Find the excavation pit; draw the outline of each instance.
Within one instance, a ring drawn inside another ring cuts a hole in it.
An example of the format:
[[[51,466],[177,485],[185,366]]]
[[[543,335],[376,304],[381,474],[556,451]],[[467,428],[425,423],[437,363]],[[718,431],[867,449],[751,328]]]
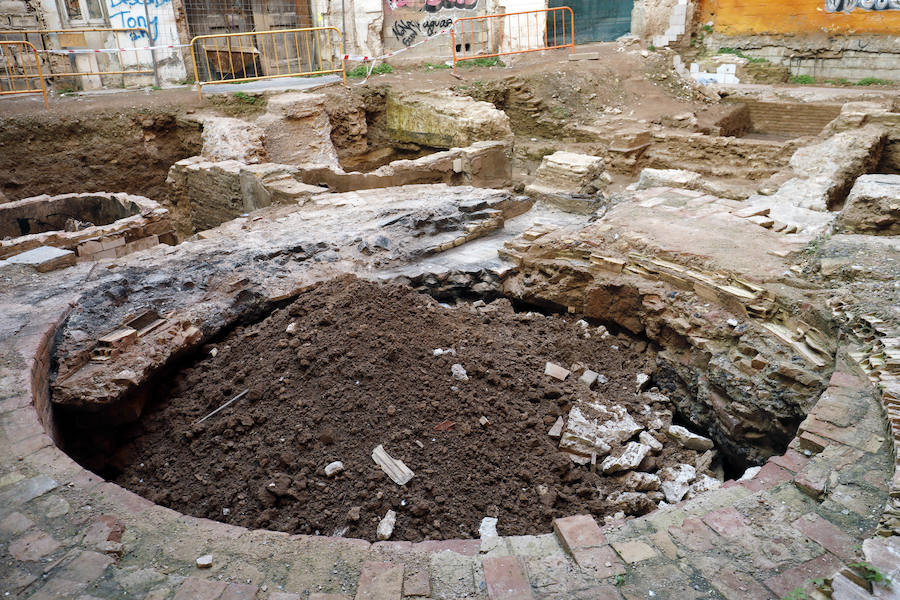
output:
[[[498,517],[501,536],[550,532],[552,518],[590,512],[600,517],[617,513],[644,514],[668,497],[667,485],[652,475],[665,477],[690,465],[698,484],[686,496],[720,485],[722,471],[714,450],[688,448],[666,434],[675,409],[662,394],[638,391],[638,374],[653,372],[654,354],[643,340],[610,335],[573,317],[516,312],[505,298],[480,307],[465,303],[451,308],[406,287],[379,285],[347,277],[317,285],[258,323],[242,325],[205,347],[194,363],[156,378],[141,420],[115,428],[74,429],[73,423],[87,420],[62,417],[64,447],[86,467],[155,502],[185,513],[248,527],[376,540],[376,527],[389,509],[398,514],[392,540],[477,538],[483,517]],[[547,434],[560,417],[571,422],[574,408],[607,424],[611,456],[620,457],[626,449],[646,454],[632,467],[603,475],[606,455],[600,448],[593,468],[583,440],[566,439],[573,426],[563,430],[563,444],[583,453],[562,452],[560,439]],[[378,445],[416,474],[406,485],[397,485],[371,457]],[[548,362],[570,369],[577,363],[599,374],[593,390],[580,380],[578,369],[562,381],[544,373]],[[324,468],[339,460],[344,469],[329,476]],[[229,400],[241,396],[227,408],[199,422]]]
[[[175,244],[177,240],[167,210],[148,198],[119,193],[83,193],[52,196],[44,195],[0,204],[0,259],[12,257],[20,253],[43,246],[52,246],[77,253],[78,257],[87,260],[118,257],[162,243]]]

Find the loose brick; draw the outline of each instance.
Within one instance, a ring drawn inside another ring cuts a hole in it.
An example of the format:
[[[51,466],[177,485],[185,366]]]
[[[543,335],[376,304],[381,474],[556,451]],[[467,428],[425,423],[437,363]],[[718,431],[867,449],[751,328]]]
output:
[[[813,579],[821,577],[831,577],[842,565],[841,561],[834,556],[827,553],[768,579],[763,582],[776,596],[780,598],[786,595],[796,588],[807,589],[809,582]]]
[[[753,491],[767,490],[793,478],[793,473],[771,462],[763,466],[757,475],[748,481],[741,482],[745,487]]]
[[[726,567],[719,570],[711,577],[707,577],[708,581],[728,600],[769,600],[771,596],[770,592],[757,582],[750,577],[731,568]]]
[[[698,519],[692,518],[686,518],[681,527],[670,527],[668,531],[675,540],[677,545],[694,551],[703,552],[712,549],[713,545],[714,532],[702,522]]]
[[[562,545],[573,557],[578,565],[586,569],[592,569],[600,579],[626,572],[624,564],[612,548],[606,542],[606,538],[591,515],[576,515],[553,520],[554,529]]]
[[[733,539],[742,538],[749,535],[748,526],[743,516],[731,507],[728,507],[708,513],[701,518],[706,524],[720,535],[724,537]]]
[[[827,550],[847,562],[857,556],[854,548],[856,541],[830,522],[815,513],[809,513],[792,522],[793,527],[804,533],[807,537],[818,543]]]
[[[778,466],[794,473],[799,473],[809,461],[810,458],[792,449],[788,449],[786,453],[782,456],[777,456],[770,459],[770,461]]]
[[[527,600],[533,598],[531,587],[523,574],[517,558],[513,556],[485,558],[482,563],[488,594],[490,600]]]
[[[403,592],[404,596],[422,597],[427,597],[431,595],[430,579],[430,575],[427,569],[423,569],[418,571],[410,573],[406,573],[403,586]]]
[[[53,552],[61,545],[51,536],[45,532],[40,530],[22,537],[16,540],[9,545],[9,553],[18,560],[23,561],[38,561],[44,556]]]
[[[617,543],[613,543],[612,546],[625,563],[633,564],[639,562],[653,558],[659,555],[651,546],[644,542],[639,540],[633,540]]]
[[[0,521],[0,532],[9,536],[21,534],[35,524],[30,519],[20,512],[15,512]]]
[[[60,575],[66,579],[88,583],[101,577],[108,566],[115,562],[112,558],[104,554],[90,551],[84,551],[71,562],[67,565]]]
[[[400,600],[402,593],[404,567],[401,565],[385,562],[363,562],[356,595],[356,600]]]

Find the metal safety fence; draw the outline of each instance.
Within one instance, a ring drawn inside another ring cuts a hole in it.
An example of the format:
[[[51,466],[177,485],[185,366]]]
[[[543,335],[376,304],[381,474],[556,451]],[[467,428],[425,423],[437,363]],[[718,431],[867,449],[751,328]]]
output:
[[[46,85],[43,75],[40,58],[35,47],[27,41],[0,41],[0,54],[2,58],[0,78],[0,95],[37,94],[42,94],[45,106],[49,107],[46,90]]]
[[[150,31],[144,27],[124,28],[33,29],[29,30],[0,30],[0,41],[14,41],[30,43],[41,57],[47,79],[86,77],[97,78],[94,87],[111,84],[108,78],[113,75],[124,87],[127,75],[156,75],[156,58],[154,50],[147,48],[150,44]]]
[[[191,42],[191,52],[198,93],[202,98],[202,86],[217,83],[233,83],[291,77],[314,76],[339,73],[346,79],[341,31],[335,27],[311,27],[290,29],[206,35],[194,37]]]
[[[451,30],[451,40],[454,71],[460,61],[498,57],[508,55],[565,48],[570,48],[574,52],[574,13],[570,7],[553,8],[511,13],[465,17],[460,18],[455,21]]]

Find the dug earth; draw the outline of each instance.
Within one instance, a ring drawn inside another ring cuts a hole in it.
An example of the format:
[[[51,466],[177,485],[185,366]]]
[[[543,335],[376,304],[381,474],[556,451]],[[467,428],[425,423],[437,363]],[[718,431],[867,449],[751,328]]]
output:
[[[645,514],[664,502],[673,503],[721,484],[721,467],[711,441],[672,424],[673,407],[644,374],[654,372],[655,352],[644,342],[568,317],[515,311],[507,299],[449,306],[406,288],[345,277],[316,285],[259,323],[239,327],[219,342],[205,346],[200,360],[170,379],[158,402],[148,406],[142,420],[119,428],[116,437],[72,451],[135,492],[181,512],[250,527],[361,538],[418,540],[478,537],[483,518],[497,518],[500,535],[545,533],[555,517],[590,512],[596,515]],[[373,454],[403,463],[413,476],[401,486],[376,462]],[[220,412],[199,421],[246,390],[246,394]]]

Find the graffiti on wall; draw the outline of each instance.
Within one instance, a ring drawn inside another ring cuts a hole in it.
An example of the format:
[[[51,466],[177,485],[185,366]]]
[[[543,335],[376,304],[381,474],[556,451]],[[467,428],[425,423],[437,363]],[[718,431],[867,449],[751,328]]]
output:
[[[479,0],[389,0],[388,5],[391,10],[405,9],[409,9],[434,13],[444,10],[463,9],[473,10],[477,7]]]
[[[145,3],[149,9],[158,8],[170,4],[172,0],[109,0],[109,17],[111,26],[125,28],[146,28],[149,32],[149,41],[156,43],[159,36],[159,16],[152,16],[148,25],[144,8]],[[146,33],[141,32],[129,34],[132,40],[148,37]]]
[[[451,27],[456,19],[477,14],[483,11],[485,0],[383,0],[384,10],[384,39],[387,46],[393,48],[408,47]]]
[[[857,8],[870,11],[891,10],[900,10],[900,0],[825,0],[825,8],[827,12],[849,12],[853,11]]]

